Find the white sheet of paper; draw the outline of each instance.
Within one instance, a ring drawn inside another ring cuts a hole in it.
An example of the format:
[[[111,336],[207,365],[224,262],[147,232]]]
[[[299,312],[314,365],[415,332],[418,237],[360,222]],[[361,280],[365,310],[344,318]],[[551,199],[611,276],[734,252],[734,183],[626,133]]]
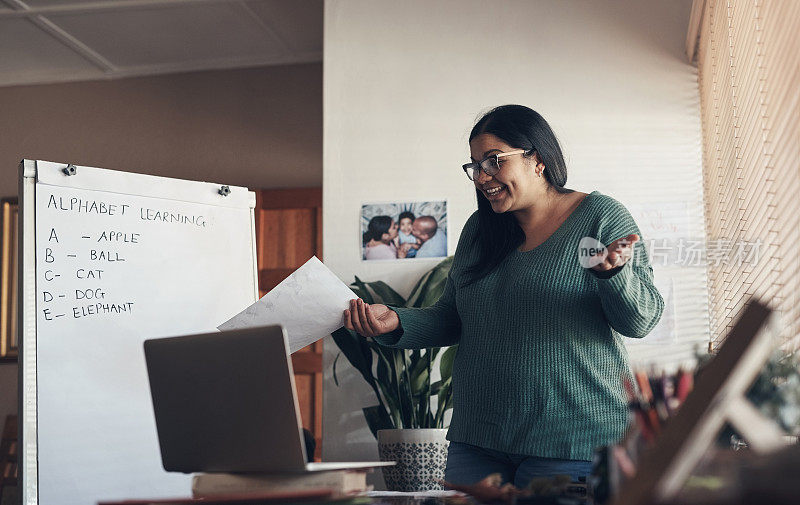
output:
[[[349,307],[349,300],[357,298],[356,294],[351,290],[315,256],[309,260],[259,300],[217,328],[222,331],[274,324],[281,324],[286,328],[290,349],[292,353],[328,335],[343,325],[343,311]]]

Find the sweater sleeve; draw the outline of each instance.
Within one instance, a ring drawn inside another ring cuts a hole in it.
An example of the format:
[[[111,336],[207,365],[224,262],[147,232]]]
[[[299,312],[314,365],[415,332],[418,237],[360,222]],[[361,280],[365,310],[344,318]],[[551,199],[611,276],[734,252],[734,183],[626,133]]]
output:
[[[416,349],[451,346],[459,342],[461,334],[461,320],[458,313],[455,300],[456,286],[454,274],[463,262],[477,229],[477,212],[468,219],[461,234],[450,271],[448,275],[443,293],[439,300],[430,307],[420,308],[407,308],[393,307],[400,320],[400,327],[393,332],[375,337],[375,341],[384,346],[399,348]]]
[[[598,240],[607,245],[618,239],[634,233],[640,236],[640,241],[634,245],[634,254],[624,266],[606,273],[590,270],[597,281],[598,293],[603,311],[611,327],[622,335],[633,338],[644,338],[660,320],[664,307],[664,301],[653,282],[653,272],[644,243],[641,239],[641,232],[627,209],[619,202],[609,197],[609,202],[600,218],[601,224],[598,230]]]

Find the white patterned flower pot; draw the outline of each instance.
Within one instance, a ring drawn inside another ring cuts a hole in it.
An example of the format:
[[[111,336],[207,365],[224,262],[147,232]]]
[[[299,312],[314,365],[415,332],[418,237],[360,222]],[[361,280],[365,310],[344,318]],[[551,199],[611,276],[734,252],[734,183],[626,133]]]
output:
[[[390,429],[378,431],[378,440],[379,456],[381,461],[396,461],[397,465],[382,468],[385,482],[388,490],[410,492],[444,489],[438,481],[444,477],[449,442],[445,438],[447,429]]]

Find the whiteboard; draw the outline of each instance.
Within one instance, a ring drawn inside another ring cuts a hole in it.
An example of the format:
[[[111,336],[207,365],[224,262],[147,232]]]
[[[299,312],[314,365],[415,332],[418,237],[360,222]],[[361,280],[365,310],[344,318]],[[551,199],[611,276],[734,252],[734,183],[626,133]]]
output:
[[[255,194],[242,187],[230,187],[230,194],[222,196],[219,185],[77,166],[74,175],[64,174],[65,164],[24,160],[21,167],[22,281],[22,466],[23,504],[82,505],[125,498],[186,496],[190,494],[189,475],[165,473],[162,466],[142,346],[144,339],[213,330],[256,300],[258,295],[254,227]]]

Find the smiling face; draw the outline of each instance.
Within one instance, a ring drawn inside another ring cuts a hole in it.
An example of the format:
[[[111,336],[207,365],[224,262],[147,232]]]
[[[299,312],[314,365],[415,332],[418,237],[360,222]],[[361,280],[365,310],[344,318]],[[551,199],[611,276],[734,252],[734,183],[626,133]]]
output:
[[[412,219],[406,217],[401,219],[400,218],[399,230],[406,235],[410,235],[412,231],[412,223],[413,223]]]
[[[430,239],[436,233],[438,226],[436,220],[431,216],[422,216],[415,219],[412,228],[412,234],[423,243]]]
[[[398,223],[393,220],[387,232],[382,234],[382,241],[387,243],[395,239],[398,235]]]
[[[525,157],[521,155],[512,155],[499,158],[499,172],[493,176],[489,176],[481,170],[474,182],[475,186],[490,203],[494,212],[498,213],[521,210],[530,207],[547,188],[544,177],[537,177],[535,169],[538,159],[536,155],[532,157]],[[470,143],[470,148],[472,161],[480,162],[490,155],[513,151],[518,149],[507,144],[493,134],[484,133],[475,137]]]

